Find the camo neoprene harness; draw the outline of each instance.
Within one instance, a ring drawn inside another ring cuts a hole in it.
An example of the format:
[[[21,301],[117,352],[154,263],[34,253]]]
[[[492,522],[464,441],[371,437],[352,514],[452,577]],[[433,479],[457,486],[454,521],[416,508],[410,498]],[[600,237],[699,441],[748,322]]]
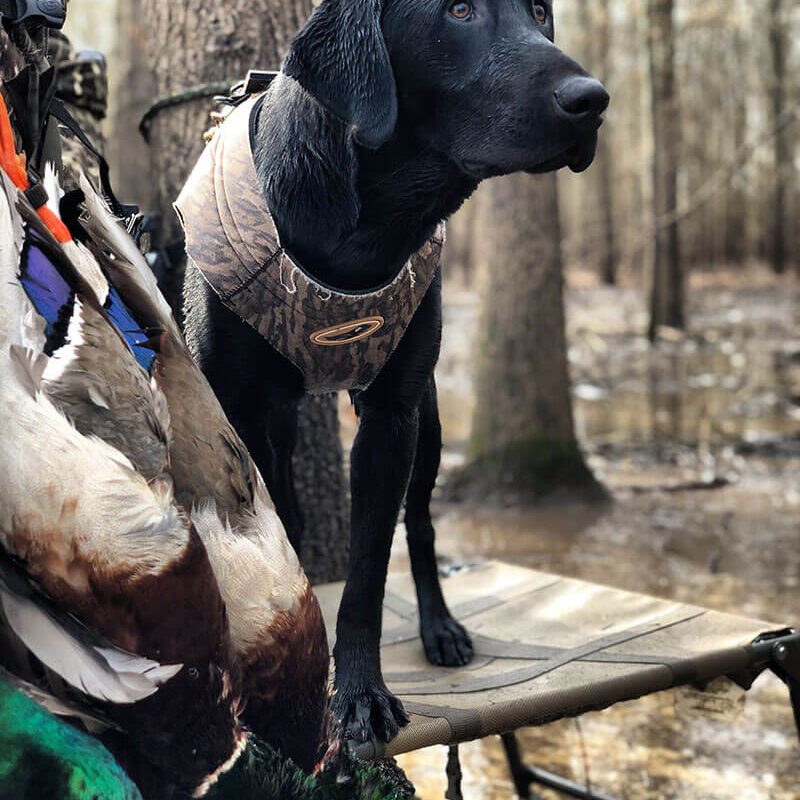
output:
[[[224,304],[260,333],[273,347],[303,372],[307,392],[320,393],[344,389],[364,389],[371,383],[396,348],[436,273],[444,239],[444,225],[416,252],[389,283],[365,292],[344,292],[320,283],[291,260],[280,244],[256,174],[252,153],[252,134],[261,95],[240,103],[216,130],[175,204],[185,231],[187,253]]]

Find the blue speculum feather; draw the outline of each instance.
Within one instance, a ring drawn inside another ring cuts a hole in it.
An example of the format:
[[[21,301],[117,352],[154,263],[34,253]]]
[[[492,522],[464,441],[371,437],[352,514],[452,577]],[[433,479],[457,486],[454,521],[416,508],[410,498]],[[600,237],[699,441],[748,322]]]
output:
[[[74,288],[64,276],[48,253],[49,247],[35,230],[29,228],[22,251],[20,267],[20,282],[37,311],[46,321],[46,335],[45,354],[50,355],[66,342],[67,327],[73,310],[75,294]],[[114,287],[110,285],[108,296],[104,307],[109,317],[128,345],[142,368],[148,371],[156,355],[152,350],[142,345],[149,337],[140,327]]]
[[[149,370],[155,356],[154,350],[141,346],[149,337],[136,322],[114,287],[110,286],[105,308],[112,321],[127,342],[138,362],[145,370]]]
[[[36,231],[29,229],[22,250],[20,268],[20,282],[37,311],[46,321],[46,337],[45,352],[49,355],[64,343],[67,326],[74,302],[74,290],[63,277],[43,248],[44,242]]]

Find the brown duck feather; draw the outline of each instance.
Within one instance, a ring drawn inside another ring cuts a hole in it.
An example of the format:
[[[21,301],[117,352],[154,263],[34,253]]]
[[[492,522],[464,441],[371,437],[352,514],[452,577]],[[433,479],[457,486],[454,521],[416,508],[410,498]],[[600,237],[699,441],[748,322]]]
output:
[[[154,382],[166,398],[171,417],[171,435],[169,447],[170,470],[179,502],[187,508],[212,501],[221,521],[229,519],[235,529],[242,514],[252,514],[257,499],[260,508],[272,509],[272,503],[262,479],[245,446],[229,421],[207,381],[181,342],[177,342],[168,332],[160,337],[153,373]]]
[[[20,231],[15,219],[17,206],[25,201],[4,179],[0,196],[0,406],[7,410],[0,450],[0,544],[24,562],[27,571],[60,606],[125,650],[160,662],[186,665],[152,696],[128,705],[110,705],[106,712],[128,735],[118,754],[134,773],[145,768],[159,778],[160,792],[170,786],[192,791],[241,750],[241,735],[236,721],[239,705],[238,674],[232,651],[224,606],[205,548],[187,516],[176,506],[168,477],[148,483],[123,453],[98,438],[81,434],[44,394],[40,329],[28,321],[32,306],[17,278],[18,250],[2,247],[6,234]]]
[[[82,221],[94,238],[105,243],[108,259],[102,263],[126,303],[140,311],[142,324],[159,324],[162,333],[151,341],[157,355],[152,369],[153,379],[164,394],[170,411],[169,468],[178,501],[190,512],[212,564],[227,609],[233,643],[243,671],[243,684],[250,706],[244,717],[257,733],[307,768],[314,766],[314,755],[324,727],[329,661],[326,634],[318,603],[274,508],[261,475],[199,368],[194,363],[163,299],[142,256],[119,243],[119,226],[102,200],[85,181],[86,211]]]
[[[213,501],[222,520],[252,508],[257,493],[263,503],[271,505],[267,491],[247,450],[230,423],[204,376],[194,362],[148,265],[99,195],[83,175],[81,185],[84,194],[86,210],[81,220],[95,243],[94,249],[123,299],[138,317],[140,324],[151,331],[151,345],[157,354],[153,370],[154,383],[166,398],[171,417],[170,470],[177,499],[187,509],[202,501]]]

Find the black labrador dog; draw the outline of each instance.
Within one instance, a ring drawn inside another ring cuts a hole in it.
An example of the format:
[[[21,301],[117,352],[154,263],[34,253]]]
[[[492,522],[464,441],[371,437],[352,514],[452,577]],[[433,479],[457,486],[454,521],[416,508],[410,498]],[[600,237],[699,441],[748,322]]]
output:
[[[566,166],[580,172],[591,164],[608,96],[604,87],[555,46],[551,0],[324,0],[293,40],[281,73],[270,87],[252,132],[255,167],[283,247],[316,280],[340,290],[364,290],[390,281],[445,217],[451,215],[485,178],[520,171],[539,174]],[[411,562],[419,603],[421,633],[427,657],[434,665],[464,665],[472,656],[470,637],[448,610],[439,587],[429,503],[439,465],[441,437],[433,372],[439,353],[441,325],[441,278],[438,272],[396,349],[368,389],[352,393],[360,424],[351,455],[351,566],[339,611],[334,652],[336,665],[334,711],[349,738],[389,740],[408,719],[400,703],[383,684],[379,655],[383,594],[392,537],[403,500]],[[185,291],[186,334],[200,365],[261,469],[295,548],[299,547],[302,522],[292,487],[290,460],[295,440],[297,405],[305,389],[302,373],[222,303],[190,263]]]

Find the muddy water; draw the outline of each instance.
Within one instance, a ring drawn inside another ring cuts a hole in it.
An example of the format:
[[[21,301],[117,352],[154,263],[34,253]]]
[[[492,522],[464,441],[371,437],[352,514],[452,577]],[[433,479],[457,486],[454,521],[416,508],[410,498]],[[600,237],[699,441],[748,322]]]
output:
[[[467,509],[437,504],[437,533],[440,553],[454,560],[496,557],[550,571],[781,622],[800,623],[800,292],[797,286],[761,281],[755,288],[738,286],[737,279],[693,287],[688,336],[671,335],[653,352],[640,335],[646,320],[642,295],[630,290],[571,289],[567,298],[576,423],[591,465],[613,491],[616,503],[606,512],[581,508]],[[751,692],[738,719],[724,721],[676,709],[676,694],[667,693],[519,734],[525,753],[533,763],[629,800],[794,800],[800,797],[800,756],[785,687],[772,676],[763,676]],[[471,356],[477,317],[477,297],[462,289],[450,295],[445,316],[445,337],[439,380],[445,441],[444,473],[462,461],[472,407]],[[490,739],[462,746],[465,798],[497,800],[514,796],[498,740]],[[445,749],[433,748],[400,758],[422,798],[443,798]],[[392,569],[408,569],[402,536],[396,537]],[[680,489],[681,485],[718,479],[725,484],[718,489]]]

